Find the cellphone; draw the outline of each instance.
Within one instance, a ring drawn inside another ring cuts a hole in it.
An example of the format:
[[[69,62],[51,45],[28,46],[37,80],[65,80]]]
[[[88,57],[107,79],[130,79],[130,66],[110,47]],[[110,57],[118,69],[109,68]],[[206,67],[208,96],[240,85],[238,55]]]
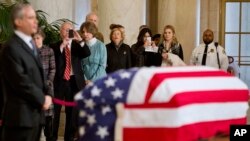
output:
[[[146,40],[150,42],[151,42],[151,37],[147,37]]]
[[[70,38],[74,38],[74,33],[73,29],[70,29],[68,32],[68,37]]]

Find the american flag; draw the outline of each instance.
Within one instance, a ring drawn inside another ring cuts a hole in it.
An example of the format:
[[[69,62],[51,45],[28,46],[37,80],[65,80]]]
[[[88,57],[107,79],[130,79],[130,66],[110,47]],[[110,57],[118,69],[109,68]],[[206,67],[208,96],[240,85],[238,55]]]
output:
[[[139,69],[134,68],[129,70],[123,70],[116,72],[96,81],[77,94],[75,98],[79,110],[79,133],[81,141],[114,141],[115,123],[117,119],[117,114],[115,106],[118,103],[124,103],[125,107],[123,116],[121,121],[123,134],[122,141],[192,141],[211,137],[219,133],[229,134],[229,128],[231,124],[246,124],[246,112],[248,107],[247,103],[248,99],[248,88],[242,81],[237,78],[230,75],[225,72],[209,67],[195,67],[192,66],[188,67],[143,68]]]

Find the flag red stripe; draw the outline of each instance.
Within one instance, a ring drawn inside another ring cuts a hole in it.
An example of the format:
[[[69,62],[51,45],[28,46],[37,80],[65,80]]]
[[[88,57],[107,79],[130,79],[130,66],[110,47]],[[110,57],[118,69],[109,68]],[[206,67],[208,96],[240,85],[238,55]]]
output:
[[[218,134],[218,133],[222,133],[228,135],[229,135],[230,127],[231,124],[246,124],[246,118],[241,118],[237,119],[233,119],[229,120],[217,121],[205,122],[188,125],[178,128],[138,128],[126,128],[126,127],[123,129],[124,133],[124,141],[195,141],[199,139],[206,139],[214,136]]]
[[[186,92],[175,94],[169,102],[163,103],[148,103],[137,105],[125,105],[126,108],[153,108],[166,107],[171,108],[183,106],[188,104],[203,103],[222,102],[247,102],[249,98],[248,91],[249,90],[215,90],[211,91],[199,91],[193,92],[195,91],[190,92]]]
[[[154,74],[152,78],[149,83],[149,86],[146,93],[145,103],[148,103],[150,98],[155,90],[160,84],[163,80],[170,78],[177,78],[186,77],[184,78],[191,77],[212,77],[210,76],[217,77],[215,76],[222,77],[233,77],[227,73],[226,73],[222,71],[205,71],[203,72],[174,72],[168,73],[170,72],[164,73],[160,73]]]

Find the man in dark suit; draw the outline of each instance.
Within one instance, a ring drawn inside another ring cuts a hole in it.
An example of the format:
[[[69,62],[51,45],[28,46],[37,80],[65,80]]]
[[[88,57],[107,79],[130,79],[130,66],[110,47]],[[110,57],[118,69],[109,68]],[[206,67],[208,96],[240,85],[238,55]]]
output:
[[[43,70],[41,64],[37,55],[36,48],[33,44],[31,34],[35,33],[37,29],[37,23],[36,14],[34,10],[31,5],[27,4],[18,4],[13,7],[11,15],[11,19],[13,24],[15,33],[12,37],[6,44],[3,50],[2,54],[1,65],[3,80],[4,97],[5,97],[3,113],[3,141],[38,141],[41,133],[40,123],[42,110],[47,110],[51,104],[52,100],[51,96],[46,95],[46,87],[44,83],[43,76]]]
[[[83,42],[81,37],[73,28],[72,24],[68,22],[62,24],[60,29],[60,33],[62,41],[50,46],[54,49],[56,68],[56,72],[54,80],[54,92],[55,90],[54,96],[59,99],[68,101],[72,101],[75,94],[82,89],[85,85],[84,75],[81,66],[81,60],[86,57],[90,56],[90,51],[87,45]],[[70,107],[65,107],[66,117],[66,121],[64,139],[66,141],[73,141],[75,136],[77,132],[77,116],[78,116],[76,108]],[[53,134],[55,141],[58,136],[58,130],[60,118],[61,105],[54,104],[54,126]],[[71,36],[70,30],[73,31]]]

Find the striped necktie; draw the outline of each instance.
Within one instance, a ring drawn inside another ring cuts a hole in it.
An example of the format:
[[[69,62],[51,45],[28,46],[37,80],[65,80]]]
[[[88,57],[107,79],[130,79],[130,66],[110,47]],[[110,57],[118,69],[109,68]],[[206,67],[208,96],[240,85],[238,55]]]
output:
[[[71,62],[70,57],[71,59],[70,55],[71,55],[69,47],[69,45],[68,45],[64,48],[65,50],[65,55],[66,65],[64,73],[64,79],[66,80],[70,80],[71,66]]]

